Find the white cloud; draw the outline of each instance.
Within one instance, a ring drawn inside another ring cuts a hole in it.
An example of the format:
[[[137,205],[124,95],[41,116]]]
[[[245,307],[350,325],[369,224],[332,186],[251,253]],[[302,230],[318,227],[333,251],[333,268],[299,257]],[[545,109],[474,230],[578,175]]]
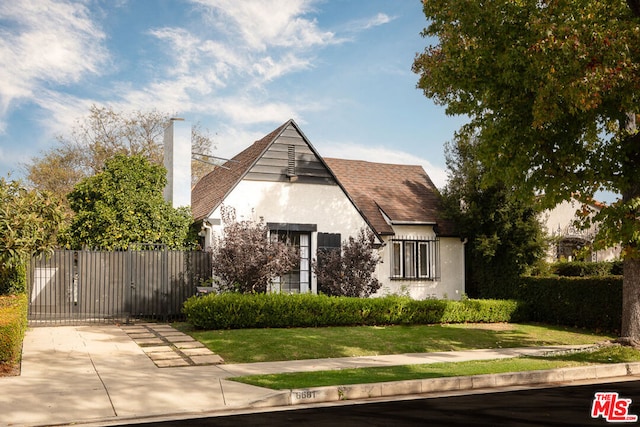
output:
[[[255,51],[246,32],[258,26],[245,21],[245,29],[235,29],[243,34],[243,45],[237,45],[206,30],[200,31],[202,26],[168,27],[150,29],[147,34],[161,41],[169,53],[164,61],[157,62],[156,77],[142,84],[135,85],[129,81],[110,81],[106,99],[100,99],[99,94],[93,94],[83,98],[46,88],[37,89],[39,95],[34,101],[43,109],[42,122],[49,135],[63,133],[74,127],[78,119],[84,117],[92,104],[108,104],[123,111],[153,107],[161,111],[180,114],[218,115],[221,121],[239,127],[257,123],[280,123],[295,116],[301,109],[287,102],[266,101],[262,84],[310,67],[311,59],[299,54],[301,45],[311,45],[315,43],[309,33],[318,32],[316,24],[308,20],[307,35],[299,34],[299,42],[276,40],[276,33],[272,34],[270,44],[293,45],[280,51],[270,48],[265,51]],[[69,69],[61,68],[51,78],[59,80],[70,79],[77,81],[86,73],[95,71],[100,58],[105,61],[107,56],[100,44],[93,46],[105,55],[93,57],[82,51],[94,42],[100,41],[105,37],[89,19],[85,7],[79,4],[77,14],[87,20],[78,28],[85,28],[90,37],[83,39],[84,34],[75,34],[81,44],[74,52],[74,60]],[[272,17],[281,34],[287,35],[287,28],[297,28],[304,20],[299,16],[307,11],[307,2],[285,2],[285,7],[270,5],[282,12]],[[228,7],[225,25],[230,29],[264,10],[263,2],[247,3],[240,7],[234,3],[214,2],[213,8]],[[30,96],[39,81],[49,78],[56,70],[54,66],[49,75],[32,70],[31,85],[22,96]],[[29,22],[29,31],[37,33],[34,20],[39,14],[32,10],[19,20],[17,10],[12,10],[18,21]],[[90,60],[81,68],[74,62],[83,55]],[[21,85],[8,86],[4,92],[8,94],[11,87],[20,89]],[[73,5],[67,5],[68,10],[75,10]],[[69,23],[60,27],[74,27]],[[42,34],[51,35],[49,30]],[[242,141],[245,145],[251,141]]]
[[[87,115],[92,104],[100,105],[100,102],[89,98],[81,98],[60,92],[49,90],[42,90],[35,100],[37,104],[44,112],[41,116],[41,123],[45,130],[44,135],[45,139],[50,141],[51,136],[65,134],[77,124],[78,120]]]
[[[273,0],[269,1],[193,0],[204,12],[201,16],[209,17],[207,24],[181,28],[173,27],[156,28],[147,32],[169,48],[167,70],[155,82],[122,96],[134,103],[148,102],[155,99],[156,105],[173,104],[180,110],[191,109],[196,112],[221,114],[239,125],[268,122],[277,122],[291,118],[296,110],[291,102],[265,101],[269,94],[264,86],[287,75],[312,68],[316,53],[308,48],[339,42],[332,33],[320,30],[316,21],[303,17],[312,11],[312,1],[302,0]]]
[[[375,27],[386,24],[390,22],[396,18],[391,17],[383,13],[379,13],[372,17],[359,20],[353,21],[348,24],[349,31],[356,32],[366,30]]]
[[[290,73],[307,69],[311,67],[311,60],[300,58],[293,54],[287,53],[280,58],[275,60],[270,56],[263,57],[260,61],[254,64],[253,69],[264,81],[270,81],[282,76]]]
[[[78,119],[84,117],[92,104],[106,104],[124,111],[151,108],[184,115],[197,114],[204,117],[214,117],[225,125],[216,127],[216,131],[227,126],[241,129],[256,123],[280,124],[292,117],[302,124],[301,113],[326,109],[326,104],[318,100],[298,99],[293,94],[282,100],[265,89],[268,84],[290,74],[312,68],[319,47],[343,42],[332,32],[321,29],[317,21],[310,17],[318,0],[190,0],[206,13],[189,15],[211,20],[186,22],[182,27],[160,27],[149,29],[146,34],[160,41],[167,56],[154,62],[153,75],[145,82],[108,80],[110,55],[104,44],[107,35],[92,18],[88,0],[18,0],[0,3],[0,17],[11,25],[0,29],[0,131],[4,128],[2,117],[8,111],[10,103],[22,100],[33,102],[43,110],[40,119],[49,136],[72,130]],[[106,74],[101,92],[80,95],[60,89],[54,85],[77,86],[88,76]],[[385,24],[390,19],[383,13],[359,23],[364,28]],[[254,139],[240,141],[241,146],[249,144]]]
[[[258,102],[250,98],[233,97],[222,99],[216,99],[214,103],[210,106],[217,114],[227,118],[232,122],[241,125],[245,125],[259,123],[275,123],[280,124],[291,118],[296,118],[300,111],[296,106],[285,103],[277,102]]]
[[[333,33],[319,29],[316,21],[304,18],[304,16],[313,10],[313,1],[304,0],[192,0],[195,4],[199,4],[212,13],[212,23],[231,36],[241,38],[252,51],[264,51],[270,46],[306,48],[321,46],[339,42]]]
[[[168,68],[169,75],[177,75],[189,73],[193,62],[198,60],[198,47],[202,41],[197,38],[186,30],[187,29],[166,27],[157,29],[150,30],[149,34],[165,42],[168,42],[172,50],[171,59],[173,57],[172,66]]]
[[[236,126],[222,125],[216,130],[214,141],[216,145],[215,155],[221,157],[229,159],[248,147],[254,142],[265,136],[268,132],[262,132],[250,131]]]
[[[8,1],[0,3],[0,15],[6,24],[0,31],[0,114],[4,115],[12,102],[37,97],[42,88],[54,84],[66,84],[75,83],[88,74],[99,74],[109,59],[109,55],[103,44],[105,34],[91,19],[90,12],[84,3],[55,0],[24,1]]]

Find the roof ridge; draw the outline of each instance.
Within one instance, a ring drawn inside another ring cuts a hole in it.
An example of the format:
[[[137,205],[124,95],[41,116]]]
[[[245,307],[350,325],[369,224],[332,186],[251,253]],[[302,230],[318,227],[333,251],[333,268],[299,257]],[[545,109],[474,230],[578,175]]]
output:
[[[333,157],[324,157],[325,160],[330,160],[350,162],[356,162],[373,164],[384,165],[394,166],[411,167],[421,167],[424,171],[424,166],[417,164],[392,163],[386,162],[378,162],[366,160],[356,159],[349,159]]]

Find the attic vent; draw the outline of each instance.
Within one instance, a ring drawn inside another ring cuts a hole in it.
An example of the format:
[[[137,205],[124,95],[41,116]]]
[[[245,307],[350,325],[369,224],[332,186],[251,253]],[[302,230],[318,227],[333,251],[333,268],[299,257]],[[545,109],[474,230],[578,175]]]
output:
[[[288,159],[287,172],[287,176],[291,177],[295,177],[296,176],[295,165],[295,146],[293,145],[289,145],[288,148]]]

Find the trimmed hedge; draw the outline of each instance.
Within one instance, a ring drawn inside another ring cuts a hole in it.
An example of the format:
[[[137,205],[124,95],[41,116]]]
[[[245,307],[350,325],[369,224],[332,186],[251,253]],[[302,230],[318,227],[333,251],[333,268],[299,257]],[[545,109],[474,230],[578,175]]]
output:
[[[6,296],[0,296],[0,363],[14,364],[19,362],[25,333],[27,328],[27,320],[28,300],[26,294]]]
[[[605,276],[584,278],[578,277],[523,277],[513,297],[523,302],[526,308],[526,315],[531,321],[615,332],[619,332],[621,327],[622,295],[622,276]]]
[[[520,304],[510,300],[466,300],[460,301],[438,300],[415,300],[405,297],[392,296],[381,298],[330,297],[324,295],[302,294],[249,294],[223,293],[190,298],[185,303],[183,309],[189,323],[195,327],[201,329],[277,328],[373,325],[461,323],[468,322],[510,322],[522,320],[520,316]]]
[[[599,262],[567,261],[560,261],[551,265],[551,273],[559,276],[576,277],[603,276],[618,275],[622,275],[622,261],[603,261]]]

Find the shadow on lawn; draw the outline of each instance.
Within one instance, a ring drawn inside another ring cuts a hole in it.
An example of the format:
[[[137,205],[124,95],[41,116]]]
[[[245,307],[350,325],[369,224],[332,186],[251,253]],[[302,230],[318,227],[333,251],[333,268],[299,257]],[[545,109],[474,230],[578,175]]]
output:
[[[380,355],[385,354],[424,353],[487,348],[506,348],[549,345],[594,343],[608,338],[601,336],[592,336],[586,331],[552,326],[509,324],[467,324],[463,325],[424,325],[402,326],[307,328],[226,330],[218,331],[195,331],[181,324],[180,329],[190,334],[221,356],[229,363],[237,363]]]

